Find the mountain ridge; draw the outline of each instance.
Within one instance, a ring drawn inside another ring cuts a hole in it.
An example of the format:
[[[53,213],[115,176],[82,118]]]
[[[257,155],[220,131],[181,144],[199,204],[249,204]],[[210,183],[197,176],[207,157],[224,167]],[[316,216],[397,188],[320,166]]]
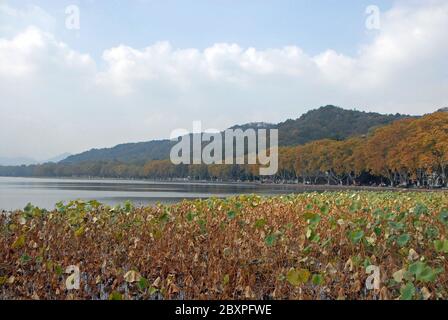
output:
[[[57,163],[72,155],[69,153],[64,153],[53,157],[42,160],[37,160],[33,158],[29,157],[0,157],[0,166],[11,166],[30,165],[34,165],[46,163]]]
[[[393,114],[386,115],[378,113],[344,109],[333,105],[327,105],[319,108],[311,110],[303,114],[298,119],[291,119],[275,124],[263,122],[254,122],[230,127],[229,129],[279,129],[279,146],[286,146],[300,145],[309,142],[322,139],[331,139],[338,140],[357,135],[366,134],[372,129],[379,126],[386,125],[397,120],[413,117],[409,115]],[[58,163],[65,164],[76,164],[84,162],[104,161],[143,164],[151,160],[158,160],[167,159],[172,147],[177,142],[166,139],[160,140],[153,140],[145,142],[129,143],[120,144],[110,148],[96,148],[78,154],[72,155]]]

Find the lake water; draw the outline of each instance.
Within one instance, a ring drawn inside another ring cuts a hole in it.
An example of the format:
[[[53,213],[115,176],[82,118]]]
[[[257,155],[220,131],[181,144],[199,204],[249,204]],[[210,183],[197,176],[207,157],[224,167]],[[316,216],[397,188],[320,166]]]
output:
[[[53,209],[56,202],[81,199],[86,200],[95,199],[103,203],[113,205],[129,200],[138,205],[147,205],[159,202],[166,203],[173,203],[186,199],[233,196],[239,194],[250,194],[254,193],[264,195],[284,194],[294,192],[302,192],[303,190],[287,187],[259,185],[261,184],[211,183],[156,182],[144,181],[67,179],[21,178],[0,177],[0,209],[5,210],[23,209],[29,202],[42,208]]]
[[[53,209],[58,201],[83,200],[97,200],[105,204],[114,205],[129,200],[138,206],[154,204],[158,202],[165,203],[172,203],[179,202],[185,199],[203,199],[211,197],[226,197],[244,194],[275,195],[319,191],[348,189],[352,190],[369,189],[365,187],[317,186],[304,186],[300,184],[282,184],[278,185],[253,183],[210,183],[188,182],[161,182],[130,180],[97,179],[93,180],[83,179],[15,178],[9,177],[0,177],[0,210],[10,210],[23,209],[29,203],[42,208]]]

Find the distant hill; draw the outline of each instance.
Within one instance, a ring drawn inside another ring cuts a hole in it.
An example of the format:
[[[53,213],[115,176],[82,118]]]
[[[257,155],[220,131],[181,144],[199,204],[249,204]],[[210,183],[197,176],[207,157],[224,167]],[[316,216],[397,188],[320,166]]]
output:
[[[253,123],[249,123],[241,125],[236,125],[228,129],[239,129],[243,130],[252,129],[273,129],[277,128],[277,124],[268,123],[264,122],[251,122]]]
[[[98,149],[94,149],[75,155],[70,156],[60,162],[62,164],[74,164],[84,162],[107,161],[112,161],[128,163],[142,164],[150,160],[159,160],[169,158],[169,154],[172,147],[176,143],[169,140],[154,140],[154,141],[134,143],[121,144],[111,148]]]
[[[37,160],[32,158],[26,157],[0,157],[0,166],[12,166],[31,165],[47,163],[51,162],[53,163],[57,163],[71,155],[72,154],[66,153],[60,155],[50,158],[51,159]]]
[[[385,115],[377,113],[370,113],[353,110],[347,110],[333,106],[326,106],[315,110],[309,111],[296,120],[290,120],[277,124],[273,124],[257,122],[233,126],[232,129],[239,128],[245,130],[249,128],[260,129],[262,128],[267,129],[279,128],[279,145],[286,146],[304,144],[308,142],[327,138],[332,139],[344,139],[351,136],[365,134],[371,129],[375,127],[385,125],[408,116],[398,114],[394,115]],[[75,155],[70,156],[60,162],[63,164],[74,164],[83,162],[106,161],[112,161],[141,164],[151,160],[169,159],[169,154],[172,147],[176,142],[168,140],[159,140],[146,142],[121,144],[112,148],[98,149],[94,149]]]
[[[0,157],[0,166],[8,166],[27,165],[36,164],[37,162],[36,160],[31,158],[25,157]]]
[[[57,156],[51,158],[44,161],[40,161],[40,163],[57,163],[72,155],[69,153],[64,153]]]
[[[334,106],[328,105],[315,110],[312,110],[304,114],[299,118],[295,120],[288,120],[277,125],[279,132],[279,145],[283,146],[298,145],[322,139],[328,139],[341,140],[352,136],[365,134],[375,127],[386,125],[392,122],[409,116],[397,114],[393,115],[385,115],[377,113],[352,110],[347,110]]]

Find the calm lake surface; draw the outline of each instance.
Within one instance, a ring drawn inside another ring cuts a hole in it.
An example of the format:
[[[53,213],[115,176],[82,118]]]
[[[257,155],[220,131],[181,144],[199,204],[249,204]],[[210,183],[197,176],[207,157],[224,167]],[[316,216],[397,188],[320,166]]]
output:
[[[227,197],[242,194],[256,194],[265,196],[308,192],[315,191],[356,190],[364,190],[369,188],[364,187],[318,186],[305,186],[301,184],[288,184],[282,185],[251,183],[213,183],[191,182],[162,182],[130,180],[95,179],[35,178],[22,178],[0,177],[0,209],[9,211],[24,208],[28,202],[36,206],[50,210],[54,208],[56,203],[60,201],[80,200],[96,200],[109,205],[115,205],[129,200],[137,206],[154,204],[158,202],[165,203],[175,203],[187,199],[205,199],[211,197]],[[378,191],[377,187],[373,189]]]
[[[117,180],[59,179],[33,178],[20,178],[0,177],[0,209],[7,210],[23,209],[29,202],[36,206],[52,210],[57,202],[81,199],[86,200],[95,199],[103,203],[113,205],[129,200],[136,205],[147,205],[159,202],[166,203],[172,203],[188,199],[215,197],[226,197],[241,194],[250,194],[254,193],[262,195],[286,194],[294,192],[303,192],[304,190],[296,187],[286,186],[270,186],[257,184],[243,183],[239,184],[234,183],[154,182],[149,181]]]

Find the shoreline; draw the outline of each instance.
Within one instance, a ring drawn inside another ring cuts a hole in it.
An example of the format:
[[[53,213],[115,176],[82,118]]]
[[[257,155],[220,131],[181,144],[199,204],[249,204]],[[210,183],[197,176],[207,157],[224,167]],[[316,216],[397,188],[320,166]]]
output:
[[[448,191],[448,187],[436,188],[401,187],[383,186],[349,185],[308,184],[298,183],[281,183],[254,181],[220,181],[198,180],[189,180],[185,179],[173,180],[136,179],[130,178],[116,178],[94,177],[38,177],[6,176],[0,176],[0,179],[25,179],[48,180],[91,182],[113,182],[143,184],[160,184],[183,185],[203,185],[218,186],[222,185],[227,186],[251,186],[284,189],[299,189],[321,191],[355,190],[378,191],[429,192],[441,192]]]

